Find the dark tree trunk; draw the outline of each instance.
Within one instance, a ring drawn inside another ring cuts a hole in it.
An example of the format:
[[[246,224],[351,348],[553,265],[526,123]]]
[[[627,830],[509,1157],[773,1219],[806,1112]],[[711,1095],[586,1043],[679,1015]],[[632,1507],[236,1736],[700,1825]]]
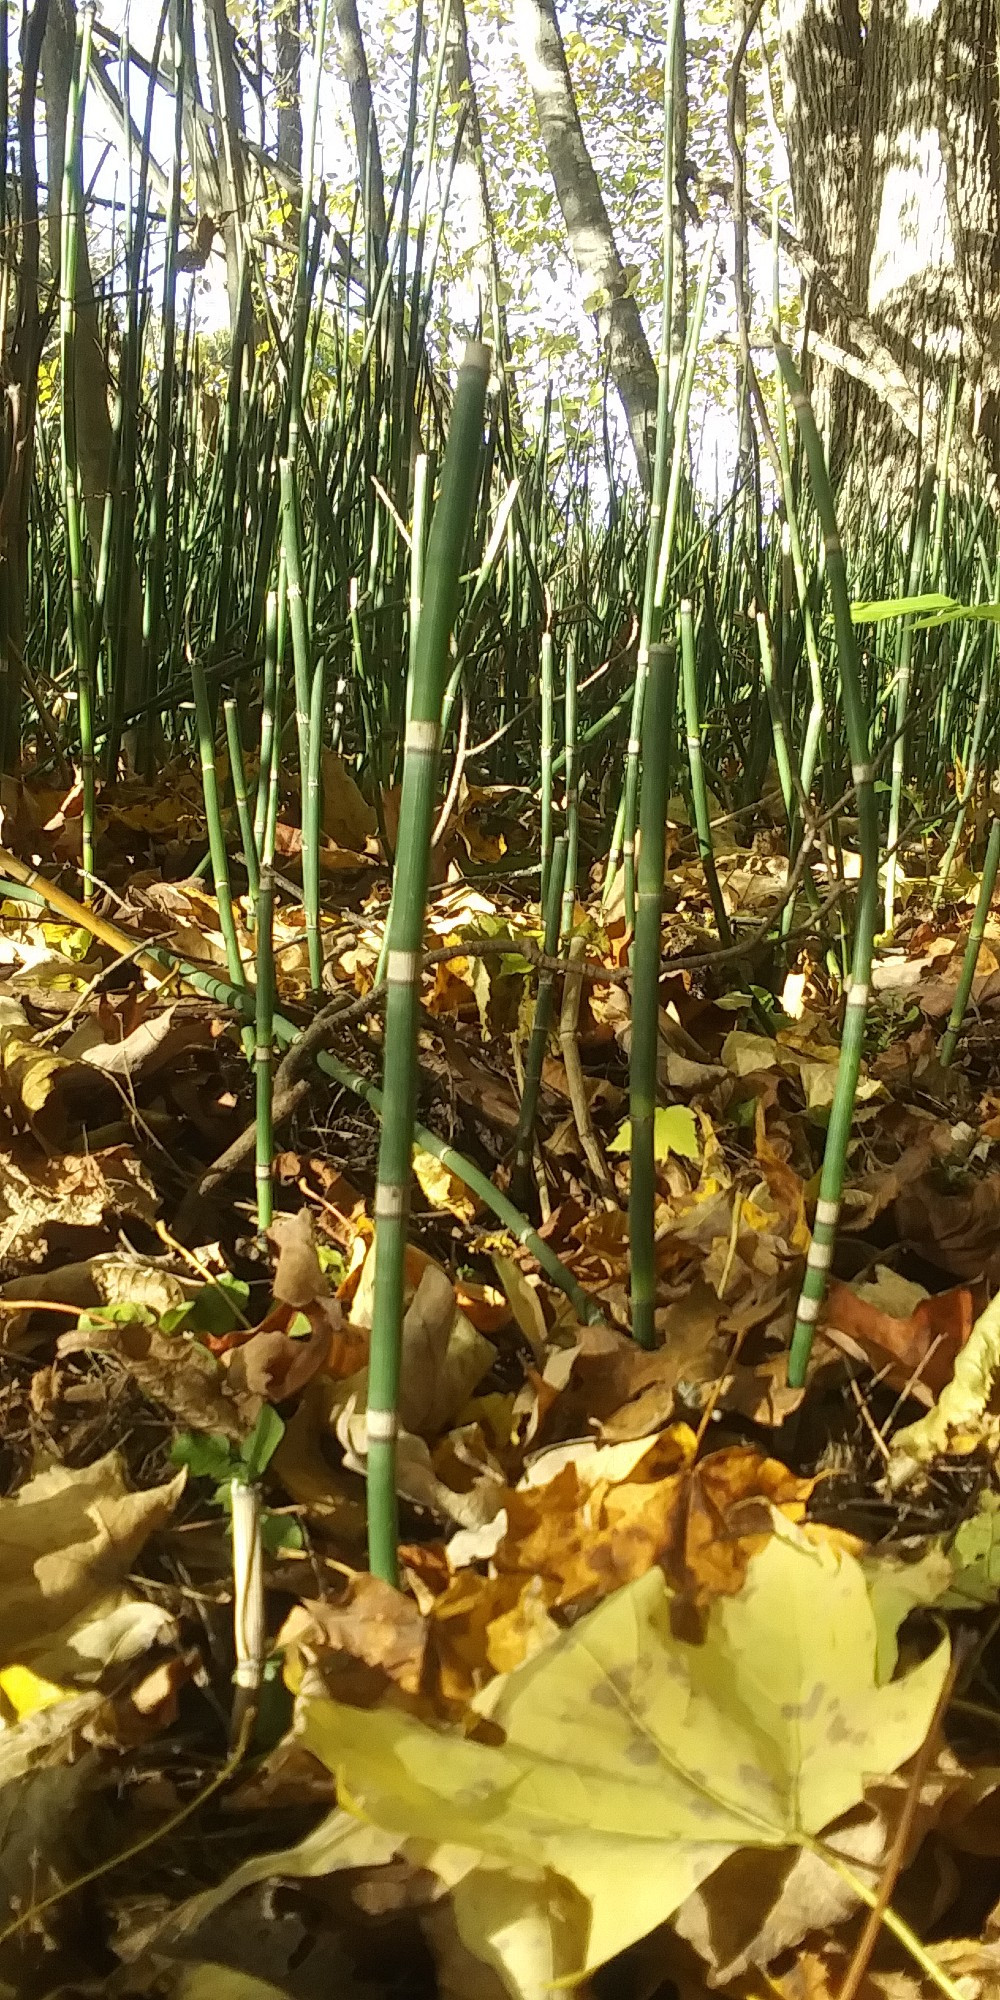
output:
[[[277,0],[273,15],[276,61],[275,85],[277,100],[277,156],[279,164],[301,183],[303,140],[301,97],[301,72],[302,38],[299,0]]]

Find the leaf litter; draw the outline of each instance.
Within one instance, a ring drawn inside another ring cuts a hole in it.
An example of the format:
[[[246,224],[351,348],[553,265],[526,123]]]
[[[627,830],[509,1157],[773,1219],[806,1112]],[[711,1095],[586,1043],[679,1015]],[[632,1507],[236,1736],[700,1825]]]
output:
[[[880,960],[833,1277],[804,1390],[787,1388],[785,1357],[810,1232],[840,1032],[826,976],[809,962],[762,1029],[759,999],[728,984],[725,966],[663,976],[656,1154],[657,1348],[640,1351],[628,1337],[628,1009],[616,912],[579,916],[588,968],[573,1036],[600,1179],[557,1037],[544,1066],[540,1105],[543,1237],[597,1309],[592,1325],[434,1155],[416,1157],[400,1399],[401,1588],[367,1574],[364,1493],[376,1126],[369,1111],[315,1078],[282,1134],[274,1228],[257,1236],[249,1160],[196,1205],[196,1230],[174,1228],[189,1190],[253,1120],[247,1069],[234,1016],[71,924],[6,903],[0,1000],[0,1390],[4,1413],[0,1507],[0,1867],[9,1917],[0,1927],[0,1991],[61,1995],[465,1995],[628,1994],[834,1995],[849,1972],[868,1907],[893,1868],[887,1922],[863,1980],[868,1999],[995,1992],[1000,1964],[1000,1843],[995,1834],[1000,1516],[996,1255],[998,1106],[987,1028],[995,998],[985,972],[964,1065],[945,1075],[925,1026],[948,1010],[958,968],[952,939],[908,913],[911,942]],[[423,1121],[507,1188],[519,1093],[510,1051],[531,996],[539,933],[531,905],[461,883],[461,867],[517,849],[516,799],[466,788],[451,826],[429,917],[421,1040]],[[326,866],[341,908],[326,920],[328,987],[352,1012],[336,1051],[378,1073],[378,961],[386,884],[369,807],[331,766]],[[246,1485],[260,1489],[266,1650],[250,1733],[234,1739],[232,1535]],[[210,966],[226,959],[212,897],[167,870],[122,873],[121,926]],[[103,805],[102,851],[179,837],[148,794]],[[293,1012],[309,986],[301,912],[290,906],[275,924],[279,993]],[[733,850],[723,861],[732,907],[772,908],[781,890],[766,859]],[[677,866],[676,950],[684,949],[698,892]]]

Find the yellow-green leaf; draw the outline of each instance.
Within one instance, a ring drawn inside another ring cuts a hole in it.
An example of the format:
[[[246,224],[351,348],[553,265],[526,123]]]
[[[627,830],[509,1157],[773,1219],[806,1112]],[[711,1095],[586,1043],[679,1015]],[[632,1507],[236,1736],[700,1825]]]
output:
[[[695,1116],[687,1106],[674,1105],[656,1108],[654,1123],[654,1154],[657,1161],[664,1162],[671,1154],[697,1161],[700,1156]],[[631,1121],[625,1121],[608,1148],[609,1153],[629,1153],[631,1146]]]
[[[298,1731],[305,1745],[336,1775],[342,1798],[369,1823],[403,1837],[458,1845],[489,1861],[562,1876],[590,1903],[591,1921],[581,1972],[599,1965],[662,1922],[736,1847],[782,1847],[808,1840],[861,1800],[867,1783],[898,1768],[923,1742],[947,1668],[948,1642],[900,1679],[877,1685],[877,1621],[863,1569],[850,1554],[813,1542],[776,1516],[776,1532],[751,1564],[743,1591],[712,1603],[703,1644],[688,1644],[671,1631],[670,1591],[658,1567],[613,1595],[547,1649],[489,1686],[474,1704],[505,1732],[501,1747],[438,1730],[392,1709],[357,1710],[324,1698],[304,1702]]]

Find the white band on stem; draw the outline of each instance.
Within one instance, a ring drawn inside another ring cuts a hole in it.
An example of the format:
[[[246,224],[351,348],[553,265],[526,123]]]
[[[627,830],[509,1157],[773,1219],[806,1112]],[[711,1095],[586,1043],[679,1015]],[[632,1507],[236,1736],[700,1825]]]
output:
[[[422,953],[392,950],[388,954],[386,964],[386,977],[389,984],[413,985],[418,980],[422,965]]]
[[[407,726],[405,736],[405,749],[407,753],[417,753],[422,754],[437,753],[439,738],[438,722],[432,720],[411,719]]]

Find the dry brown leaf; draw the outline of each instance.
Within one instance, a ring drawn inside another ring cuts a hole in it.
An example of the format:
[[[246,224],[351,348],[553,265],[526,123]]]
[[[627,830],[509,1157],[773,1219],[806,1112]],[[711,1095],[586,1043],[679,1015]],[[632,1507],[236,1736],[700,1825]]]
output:
[[[279,1402],[295,1396],[327,1365],[333,1336],[330,1329],[321,1327],[306,1339],[296,1339],[276,1329],[261,1329],[231,1346],[222,1358],[229,1392],[242,1410],[253,1410],[255,1418],[264,1401]]]
[[[440,1711],[447,1714],[462,1712],[475,1694],[499,1673],[511,1671],[556,1636],[558,1630],[548,1613],[555,1596],[550,1580],[513,1573],[486,1579],[471,1570],[459,1572],[428,1607],[426,1685]]]
[[[997,1247],[1000,1230],[1000,1174],[972,1182],[965,1192],[945,1193],[930,1175],[912,1183],[896,1199],[894,1217],[901,1239],[920,1251],[921,1255],[958,1278],[968,1280],[983,1275],[995,1277],[1000,1271],[1000,1252]]]
[[[438,1435],[458,1416],[497,1356],[494,1348],[458,1308],[454,1288],[446,1272],[429,1258],[421,1257],[418,1278],[408,1304],[403,1323],[399,1402],[400,1421],[406,1431],[429,1439]],[[368,1251],[349,1307],[352,1325],[370,1327],[374,1292],[374,1255]],[[360,1407],[367,1400],[367,1368],[342,1382],[341,1403],[354,1399]]]
[[[293,1214],[283,1213],[276,1216],[267,1233],[270,1241],[278,1252],[272,1284],[275,1299],[297,1310],[304,1310],[316,1300],[329,1295],[331,1286],[321,1268],[315,1242],[312,1213],[304,1207]]]
[[[318,1664],[330,1691],[340,1699],[357,1699],[346,1690],[352,1663],[378,1670],[383,1679],[365,1681],[362,1688],[369,1701],[383,1691],[386,1681],[413,1697],[420,1692],[427,1638],[425,1621],[410,1596],[373,1576],[363,1573],[352,1576],[340,1602],[307,1600],[293,1609],[279,1632],[277,1646],[286,1656],[286,1672],[290,1685],[297,1688],[308,1665]]]
[[[490,1459],[477,1426],[468,1427],[468,1448],[461,1487],[450,1485],[440,1474],[425,1440],[402,1430],[397,1436],[396,1475],[399,1496],[461,1528],[476,1529],[493,1520],[504,1503],[505,1483],[502,1471]],[[367,1429],[364,1409],[357,1409],[353,1395],[347,1406],[337,1412],[334,1431],[342,1447],[346,1467],[357,1472],[364,1471],[367,1448]],[[459,1451],[467,1434],[452,1431],[447,1441],[452,1453]]]
[[[341,759],[333,750],[323,749],[322,760],[323,833],[340,848],[364,854],[367,838],[377,830],[377,818]]]
[[[895,1387],[905,1387],[918,1372],[927,1394],[935,1398],[952,1376],[956,1356],[969,1337],[976,1315],[972,1292],[966,1287],[957,1287],[942,1293],[920,1298],[906,1317],[881,1304],[873,1287],[871,1296],[833,1279],[828,1288],[824,1316],[824,1327],[842,1332],[861,1347],[875,1370],[887,1368],[887,1378]]]
[[[319,1377],[307,1386],[285,1427],[285,1432],[270,1463],[292,1501],[307,1511],[312,1524],[351,1544],[363,1543],[367,1526],[363,1487],[354,1475],[343,1470],[333,1457],[324,1452],[324,1439],[335,1449],[332,1422],[334,1384],[327,1378]]]
[[[103,1075],[134,1085],[159,1072],[192,1049],[211,1047],[215,1038],[211,1021],[201,1015],[179,1014],[176,1006],[169,1006],[160,1012],[150,1015],[120,1039],[95,1041],[77,1051],[72,1037],[63,1047],[62,1054],[74,1054],[81,1063]]]
[[[131,1218],[153,1224],[159,1203],[152,1181],[140,1161],[127,1146],[117,1146],[90,1154],[42,1155],[27,1145],[4,1157],[0,1174],[0,1270],[41,1264],[61,1242],[72,1243],[81,1230],[98,1228],[108,1217]]]
[[[133,1601],[123,1582],[149,1536],[169,1519],[185,1486],[183,1471],[165,1485],[143,1492],[128,1491],[119,1455],[111,1453],[81,1471],[55,1466],[37,1474],[12,1498],[0,1501],[0,1590],[4,1607],[0,1646],[0,1663],[23,1663],[51,1649],[54,1634],[116,1605]]]
[[[776,1506],[794,1520],[801,1519],[812,1482],[798,1479],[781,1464],[746,1446],[720,1451],[694,1465],[695,1440],[683,1424],[662,1433],[636,1459],[634,1446],[605,1447],[612,1457],[577,1466],[568,1456],[572,1446],[557,1455],[561,1468],[543,1485],[522,1485],[503,1499],[508,1528],[493,1558],[497,1573],[544,1577],[552,1586],[551,1604],[576,1607],[593,1602],[659,1563],[676,1591],[675,1616],[694,1624],[712,1596],[738,1592],[750,1557],[771,1531],[771,1506]],[[612,1472],[594,1479],[593,1463],[611,1465]],[[624,1476],[614,1476],[616,1464],[626,1468]]]
[[[51,1332],[51,1315],[46,1315],[46,1326],[37,1332],[27,1332],[32,1315],[29,1306],[17,1311],[18,1300],[63,1303],[71,1315],[98,1306],[128,1303],[146,1307],[156,1316],[181,1306],[202,1288],[202,1280],[178,1275],[146,1260],[117,1253],[106,1254],[8,1282],[0,1291],[0,1347],[30,1347]]]
[[[206,1432],[217,1432],[233,1440],[241,1439],[252,1426],[264,1396],[249,1397],[245,1387],[221,1374],[218,1363],[202,1344],[182,1333],[165,1333],[156,1325],[134,1321],[76,1329],[59,1337],[57,1356],[92,1350],[114,1356],[133,1379],[144,1396],[166,1409],[182,1428]]]

